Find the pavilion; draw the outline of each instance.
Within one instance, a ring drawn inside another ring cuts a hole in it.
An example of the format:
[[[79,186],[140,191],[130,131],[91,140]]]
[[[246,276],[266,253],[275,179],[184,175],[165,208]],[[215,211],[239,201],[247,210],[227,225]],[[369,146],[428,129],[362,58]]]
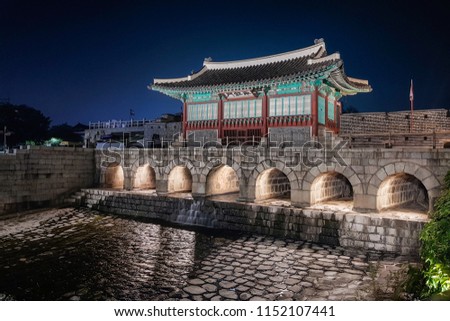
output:
[[[216,62],[209,58],[205,59],[202,70],[182,78],[156,79],[149,88],[182,101],[183,105],[182,131],[184,138],[205,141],[218,141],[223,143],[233,141],[259,141],[264,137],[269,136],[271,141],[290,141],[301,143],[328,132],[339,133],[342,106],[339,100],[342,96],[372,91],[367,80],[352,78],[346,75],[343,62],[339,53],[327,54],[324,39],[314,40],[314,45],[301,49],[269,56],[235,61]]]

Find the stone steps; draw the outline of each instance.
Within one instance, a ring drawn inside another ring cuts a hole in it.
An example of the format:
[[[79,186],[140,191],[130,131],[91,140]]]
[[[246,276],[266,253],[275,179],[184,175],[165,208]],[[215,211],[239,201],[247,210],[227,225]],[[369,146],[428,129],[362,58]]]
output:
[[[65,204],[77,206],[81,206],[85,203],[86,197],[86,193],[83,191],[78,191],[76,192],[65,199],[64,202]]]

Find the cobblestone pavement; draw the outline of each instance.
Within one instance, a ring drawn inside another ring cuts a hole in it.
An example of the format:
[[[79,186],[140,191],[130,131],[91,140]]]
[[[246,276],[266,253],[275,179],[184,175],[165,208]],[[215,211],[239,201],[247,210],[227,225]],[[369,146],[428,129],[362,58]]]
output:
[[[387,271],[400,269],[395,259],[370,263],[365,255],[352,257],[345,255],[343,249],[303,242],[255,235],[225,235],[210,231],[192,231],[125,218],[101,214],[92,210],[67,208],[39,212],[0,220],[0,300],[14,299],[25,300],[106,300],[110,299],[129,300],[374,300],[375,290],[389,285]]]

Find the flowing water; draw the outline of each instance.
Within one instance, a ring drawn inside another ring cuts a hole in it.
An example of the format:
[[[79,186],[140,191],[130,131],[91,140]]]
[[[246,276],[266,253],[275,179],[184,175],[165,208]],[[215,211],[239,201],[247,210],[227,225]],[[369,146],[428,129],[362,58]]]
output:
[[[210,213],[205,213],[201,211],[203,207],[204,200],[194,200],[191,204],[189,208],[180,210],[179,213],[174,212],[174,217],[173,221],[183,225],[197,226],[201,226],[205,227],[212,228],[216,227],[217,222],[216,217],[216,212]]]

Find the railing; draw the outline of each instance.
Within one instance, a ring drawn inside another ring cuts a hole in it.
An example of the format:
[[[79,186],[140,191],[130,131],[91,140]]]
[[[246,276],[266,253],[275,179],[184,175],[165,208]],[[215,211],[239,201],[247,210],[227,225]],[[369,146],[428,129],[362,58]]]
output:
[[[301,126],[310,125],[312,120],[312,116],[308,114],[309,115],[301,115],[279,116],[270,116],[266,119],[268,119],[268,124],[274,126]]]
[[[125,121],[119,120],[103,121],[93,122],[89,122],[89,129],[93,129],[112,128],[122,128],[137,127],[141,127],[149,123],[154,123],[155,121],[143,119],[141,120],[129,120]]]

